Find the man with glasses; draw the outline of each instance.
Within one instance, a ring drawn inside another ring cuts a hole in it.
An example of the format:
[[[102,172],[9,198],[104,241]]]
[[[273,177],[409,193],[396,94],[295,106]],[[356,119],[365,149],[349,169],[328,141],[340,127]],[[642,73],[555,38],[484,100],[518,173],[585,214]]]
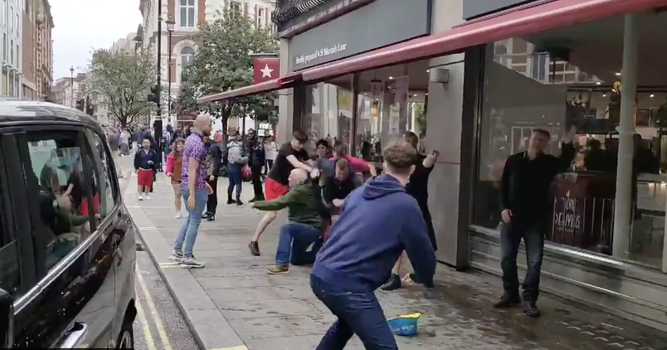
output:
[[[308,135],[302,131],[298,131],[293,134],[292,140],[283,144],[279,149],[278,154],[271,170],[265,181],[265,196],[267,201],[272,201],[286,194],[289,190],[289,176],[293,169],[297,168],[310,172],[312,169],[308,154],[304,148],[304,146],[308,140]],[[258,240],[268,225],[274,221],[277,215],[276,211],[268,211],[260,221],[248,247],[252,255],[259,256],[260,252],[258,245]]]

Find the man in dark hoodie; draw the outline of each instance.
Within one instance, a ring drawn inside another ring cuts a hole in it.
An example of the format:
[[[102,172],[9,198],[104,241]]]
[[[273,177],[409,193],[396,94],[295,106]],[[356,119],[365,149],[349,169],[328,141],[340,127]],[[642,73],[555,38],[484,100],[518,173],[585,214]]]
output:
[[[311,275],[311,286],[314,293],[338,318],[322,339],[316,350],[341,350],[355,333],[367,349],[399,350],[388,323],[374,292],[379,287],[391,276],[392,267],[402,252],[406,251],[420,281],[427,287],[433,287],[433,278],[436,266],[436,257],[428,235],[428,229],[417,201],[407,193],[405,187],[415,167],[414,160],[417,155],[416,150],[405,141],[391,142],[384,150],[384,174],[371,180],[351,193],[346,199],[339,219],[332,227],[325,243],[318,254]]]
[[[207,182],[213,191],[208,196],[206,211],[202,218],[208,221],[215,221],[216,217],[215,217],[218,204],[217,187],[218,177],[219,177],[222,160],[222,152],[218,144],[209,137],[204,137],[207,153],[206,161],[207,173]]]

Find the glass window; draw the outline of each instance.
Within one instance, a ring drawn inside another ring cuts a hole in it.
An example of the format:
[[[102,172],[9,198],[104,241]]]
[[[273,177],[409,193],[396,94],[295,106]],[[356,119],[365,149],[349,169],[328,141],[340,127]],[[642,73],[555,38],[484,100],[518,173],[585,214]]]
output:
[[[182,76],[187,65],[194,57],[195,52],[193,48],[188,46],[181,49],[180,54],[180,60],[181,80],[182,80],[185,78]]]
[[[660,24],[667,15],[639,14],[639,31],[641,35],[637,73],[637,89],[633,103],[634,135],[634,153],[628,155],[632,160],[632,180],[627,182],[631,195],[623,204],[616,203],[616,186],[619,142],[618,130],[622,89],[623,17],[618,17],[506,40],[487,45],[483,84],[479,150],[478,181],[476,186],[473,224],[493,229],[501,227],[499,196],[506,159],[511,155],[541,148],[533,130],[539,129],[550,133],[542,152],[560,159],[560,176],[554,176],[549,185],[548,209],[540,222],[550,242],[651,265],[661,267],[665,232],[665,220],[667,169],[667,93],[665,89],[667,67],[663,61],[653,59],[654,53],[664,49],[664,44],[645,34],[656,28],[666,31]],[[614,228],[614,214],[622,204],[630,217],[630,226],[622,229]],[[568,158],[560,140],[574,138],[574,156]],[[623,250],[613,251],[615,241]]]
[[[6,234],[6,227],[7,219],[0,217],[0,229],[2,230],[2,234],[0,234],[0,288],[6,291],[16,298],[21,295],[21,278],[18,241]]]
[[[305,97],[304,115],[302,121],[302,128],[309,136],[309,141],[307,148],[309,152],[314,152],[316,142],[321,139],[327,140],[331,147],[337,142],[341,142],[345,144],[349,147],[351,143],[350,134],[352,119],[353,98],[351,88],[352,76],[349,75],[338,79],[329,83],[323,83],[306,86]]]
[[[179,22],[180,27],[185,28],[192,28],[196,27],[196,13],[195,0],[180,0],[179,8],[180,24]]]
[[[45,261],[47,271],[65,257],[90,233],[90,202],[89,195],[91,188],[83,172],[82,151],[79,142],[79,133],[70,131],[41,131],[27,133],[28,141],[27,147],[30,159],[22,161],[26,176],[34,178],[38,186],[35,193],[29,194],[38,205],[40,211],[41,225],[36,225],[35,240],[35,248],[36,254],[43,254],[39,260]]]
[[[95,157],[93,157],[93,164],[98,165],[93,168],[95,174],[94,179],[95,183],[93,187],[95,211],[103,219],[107,217],[109,213],[113,210],[116,204],[116,199],[114,194],[113,179],[113,168],[111,164],[113,160],[99,135],[95,134],[91,132],[95,148],[96,151],[99,157],[99,162],[95,161]]]

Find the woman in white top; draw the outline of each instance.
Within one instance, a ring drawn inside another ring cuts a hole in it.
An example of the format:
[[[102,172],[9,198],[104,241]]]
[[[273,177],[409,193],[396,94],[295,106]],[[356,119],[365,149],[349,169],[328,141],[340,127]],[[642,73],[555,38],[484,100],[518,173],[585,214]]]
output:
[[[268,174],[271,168],[277,155],[278,145],[273,138],[273,136],[266,136],[264,139],[265,158],[266,160],[264,175]]]

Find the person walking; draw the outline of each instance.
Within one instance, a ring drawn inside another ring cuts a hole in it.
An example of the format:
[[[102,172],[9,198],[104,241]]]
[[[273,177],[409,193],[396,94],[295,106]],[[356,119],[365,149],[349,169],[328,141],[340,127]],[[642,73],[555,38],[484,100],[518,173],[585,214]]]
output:
[[[203,217],[209,221],[215,221],[216,210],[218,205],[217,188],[218,179],[220,172],[222,160],[221,160],[222,152],[219,145],[209,137],[206,138],[207,156],[206,161],[208,178],[207,179],[208,185],[211,187],[212,191],[208,196],[206,211]]]
[[[123,173],[121,163],[119,160],[120,156],[120,131],[114,128],[110,128],[108,132],[108,142],[114,162],[118,178],[123,178]]]
[[[577,128],[572,128],[561,140],[561,156],[557,157],[544,153],[552,136],[548,131],[541,129],[534,129],[529,139],[527,150],[510,156],[506,161],[500,183],[500,199],[502,224],[500,241],[502,278],[504,292],[501,298],[494,306],[498,308],[508,308],[521,303],[525,314],[530,317],[540,317],[540,310],[535,306],[539,293],[539,286],[544,245],[544,233],[550,222],[550,185],[556,175],[568,169],[575,155],[576,151],[572,141]],[[519,296],[519,281],[516,261],[521,239],[525,243],[527,272],[523,282],[523,296]]]
[[[185,139],[181,138],[177,138],[173,143],[171,152],[167,159],[167,165],[166,174],[171,180],[171,184],[174,191],[174,203],[176,212],[174,218],[181,218],[181,212],[182,202],[181,197],[182,197],[180,188],[182,179],[182,158]]]
[[[138,188],[137,190],[139,195],[138,199],[141,201],[144,199],[150,200],[149,193],[153,187],[155,166],[156,162],[156,153],[151,148],[151,144],[149,139],[143,139],[142,144],[142,149],[137,151],[135,155],[134,162],[135,171],[137,174],[137,182]]]
[[[264,175],[267,175],[273,166],[275,160],[277,155],[278,145],[274,140],[273,136],[267,136],[264,140],[265,158],[266,158],[264,170]]]
[[[254,197],[249,202],[261,201],[265,199],[262,183],[262,169],[264,166],[266,159],[264,146],[262,142],[258,140],[257,136],[254,130],[250,129],[247,135],[247,149],[246,153],[249,157],[249,165],[251,169],[251,179],[253,187]]]
[[[188,212],[188,217],[181,228],[174,244],[171,259],[180,262],[182,267],[189,268],[204,268],[205,263],[196,259],[193,253],[194,246],[208,197],[212,190],[206,181],[207,175],[206,161],[207,151],[203,139],[211,133],[211,119],[201,113],[194,122],[194,130],[185,142],[183,152],[181,182],[181,197],[186,200],[186,208]]]
[[[125,156],[129,155],[131,140],[131,135],[128,131],[127,129],[122,129],[121,133],[120,134],[120,155],[124,157]]]
[[[310,277],[312,291],[338,319],[328,330],[316,350],[342,350],[355,333],[367,349],[398,350],[396,341],[374,291],[390,277],[392,267],[402,252],[406,250],[419,279],[425,287],[432,288],[436,265],[436,258],[428,234],[428,230],[417,201],[407,193],[405,188],[414,169],[414,159],[417,155],[416,150],[405,141],[394,141],[383,150],[384,173],[353,191],[345,200],[344,208],[337,222],[333,225],[323,246],[317,255]]]
[[[244,150],[243,143],[237,130],[229,137],[229,141],[227,145],[227,166],[226,166],[229,183],[227,191],[228,197],[227,204],[235,204],[240,206],[244,204],[241,200],[241,196],[243,183],[242,174],[242,169],[248,162],[248,157],[244,155]],[[233,194],[236,187],[236,196],[234,200]]]

